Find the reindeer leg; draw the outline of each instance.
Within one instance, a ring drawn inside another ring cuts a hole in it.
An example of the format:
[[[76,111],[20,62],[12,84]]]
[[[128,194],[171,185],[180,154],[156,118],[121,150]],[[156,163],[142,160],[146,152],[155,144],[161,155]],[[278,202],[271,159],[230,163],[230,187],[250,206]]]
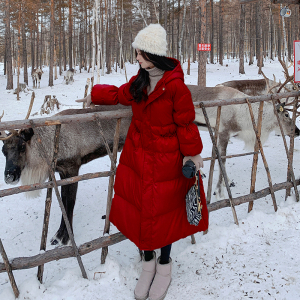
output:
[[[65,185],[67,186],[62,186],[61,190],[61,194],[62,200],[73,232],[72,222],[73,220],[73,212],[75,204],[78,185],[78,183],[73,183],[75,184]],[[69,241],[69,237],[65,223],[62,217],[60,226],[54,237],[51,240],[51,245],[66,245]],[[71,170],[67,170],[69,171],[65,173],[60,171],[60,175],[61,179],[69,178],[74,176],[78,176],[79,171],[79,167],[76,167]]]
[[[218,148],[219,151],[221,156],[226,156],[226,153],[229,140],[230,137],[228,132],[224,132],[224,131],[219,133],[219,137]],[[224,181],[223,177],[220,166],[219,169],[219,177],[215,192],[214,193],[217,197],[218,198],[224,198]],[[225,169],[226,159],[226,158],[222,158],[222,162]],[[234,184],[235,183],[231,183],[230,186],[233,186]]]

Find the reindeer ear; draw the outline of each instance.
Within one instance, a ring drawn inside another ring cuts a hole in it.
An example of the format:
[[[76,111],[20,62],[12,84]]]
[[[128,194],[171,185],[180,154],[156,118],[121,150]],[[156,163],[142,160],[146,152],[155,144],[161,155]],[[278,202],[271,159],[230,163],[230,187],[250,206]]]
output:
[[[280,104],[279,104],[276,106],[277,112],[283,112],[284,110],[285,102],[284,102]]]
[[[34,132],[32,128],[30,128],[28,129],[22,130],[19,134],[22,139],[26,142],[30,140],[34,134]]]

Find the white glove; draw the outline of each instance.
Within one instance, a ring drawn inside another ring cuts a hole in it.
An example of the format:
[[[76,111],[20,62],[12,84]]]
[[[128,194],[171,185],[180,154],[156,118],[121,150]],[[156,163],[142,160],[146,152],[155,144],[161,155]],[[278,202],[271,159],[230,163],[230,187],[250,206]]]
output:
[[[199,155],[193,156],[185,156],[183,159],[183,165],[184,165],[186,161],[191,160],[192,160],[196,167],[197,172],[201,167],[202,169],[204,165],[203,164],[203,160],[200,154]]]
[[[85,103],[85,107],[94,107],[94,103],[93,105],[91,98],[91,94],[90,94],[85,97],[86,98],[75,100],[75,101],[79,103]]]

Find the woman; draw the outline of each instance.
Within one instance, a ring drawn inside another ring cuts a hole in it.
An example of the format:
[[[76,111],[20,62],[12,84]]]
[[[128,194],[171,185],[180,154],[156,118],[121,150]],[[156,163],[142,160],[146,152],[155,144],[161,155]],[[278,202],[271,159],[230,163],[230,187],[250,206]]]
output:
[[[203,146],[197,127],[193,123],[195,116],[194,108],[190,92],[184,83],[184,76],[179,61],[166,57],[166,32],[160,24],[151,24],[138,33],[132,45],[136,50],[136,58],[140,65],[140,70],[128,83],[118,87],[107,85],[95,85],[87,98],[76,101],[81,102],[86,101],[88,106],[92,103],[99,105],[113,105],[119,103],[132,106],[133,115],[131,123],[117,169],[114,189],[115,191],[109,219],[124,235],[138,246],[144,253],[142,261],[142,272],[134,292],[136,300],[144,299],[159,300],[164,298],[171,281],[172,261],[170,257],[171,246],[173,242],[208,228],[208,216],[206,206],[202,211],[203,217],[198,226],[191,226],[187,220],[185,205],[185,196],[189,189],[194,184],[194,179],[186,179],[182,174],[182,167],[184,162],[190,158],[199,170],[203,163],[200,155]],[[155,250],[161,247],[161,255],[157,260]]]

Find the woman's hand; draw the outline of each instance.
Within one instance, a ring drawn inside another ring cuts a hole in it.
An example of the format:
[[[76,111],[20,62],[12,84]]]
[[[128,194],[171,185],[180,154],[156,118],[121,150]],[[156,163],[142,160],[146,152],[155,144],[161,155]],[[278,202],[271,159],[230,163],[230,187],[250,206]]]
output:
[[[90,94],[85,97],[86,98],[75,100],[75,101],[79,103],[84,103],[85,105],[85,107],[89,107],[93,108],[94,107],[94,103],[93,105],[91,98],[91,94]]]
[[[203,168],[203,160],[200,154],[199,155],[193,156],[185,156],[183,159],[183,165],[184,165],[186,161],[191,160],[192,160],[196,167],[197,172],[200,168]]]

